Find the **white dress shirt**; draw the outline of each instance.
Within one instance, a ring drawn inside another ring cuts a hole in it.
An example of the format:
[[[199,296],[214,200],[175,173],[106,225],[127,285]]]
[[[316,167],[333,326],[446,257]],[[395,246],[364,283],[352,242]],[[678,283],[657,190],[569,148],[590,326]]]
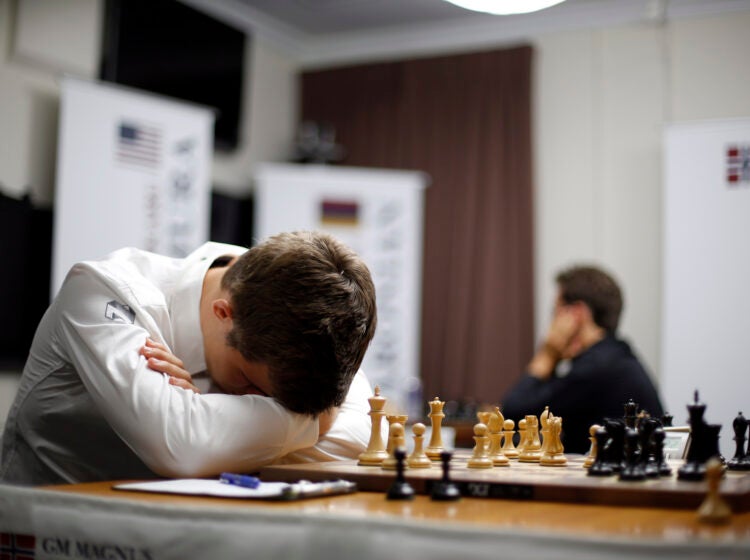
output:
[[[199,305],[204,275],[215,257],[244,253],[245,248],[209,242],[182,260],[130,248],[117,251],[102,260],[75,264],[38,327],[2,440],[0,480],[24,484],[36,484],[129,478],[212,476],[222,471],[250,472],[268,463],[355,458],[365,447],[369,437],[368,398],[372,392],[364,373],[358,372],[332,429],[318,440],[318,420],[288,411],[273,398],[254,395],[199,394],[170,385],[167,376],[149,369],[139,351],[148,337],[166,345],[198,379],[206,367],[199,318]]]

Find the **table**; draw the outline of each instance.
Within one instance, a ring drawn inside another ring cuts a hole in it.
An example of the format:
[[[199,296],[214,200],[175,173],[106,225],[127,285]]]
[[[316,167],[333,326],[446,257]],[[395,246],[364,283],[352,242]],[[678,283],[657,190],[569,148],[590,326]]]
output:
[[[326,558],[453,559],[488,558],[498,554],[504,558],[680,558],[750,558],[750,513],[735,514],[726,526],[702,525],[691,510],[464,498],[454,503],[433,502],[426,496],[417,496],[413,502],[389,502],[382,493],[369,492],[284,503],[168,495],[112,490],[113,481],[32,488],[0,486],[0,533],[33,536],[37,558],[125,558],[129,560],[154,560],[166,558]]]

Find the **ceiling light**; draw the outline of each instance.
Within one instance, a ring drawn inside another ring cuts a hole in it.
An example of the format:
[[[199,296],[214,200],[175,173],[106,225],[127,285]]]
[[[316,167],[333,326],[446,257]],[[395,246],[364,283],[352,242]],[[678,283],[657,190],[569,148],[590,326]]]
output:
[[[544,9],[563,2],[565,0],[445,0],[455,5],[470,10],[488,13],[496,15],[504,15],[526,13],[532,12]]]

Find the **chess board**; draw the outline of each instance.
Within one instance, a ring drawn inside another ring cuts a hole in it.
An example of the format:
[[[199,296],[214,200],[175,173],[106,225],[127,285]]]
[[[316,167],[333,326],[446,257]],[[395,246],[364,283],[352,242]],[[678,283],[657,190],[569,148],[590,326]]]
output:
[[[707,491],[706,482],[691,482],[678,480],[676,474],[683,461],[670,462],[673,472],[672,476],[633,482],[618,480],[617,476],[599,477],[587,476],[582,456],[568,455],[568,464],[560,467],[547,467],[534,463],[522,463],[512,460],[509,467],[494,467],[490,469],[469,469],[466,465],[469,453],[463,454],[458,451],[451,462],[450,477],[459,487],[463,496],[486,498],[531,500],[629,506],[696,509],[702,503]],[[261,469],[260,476],[263,481],[297,481],[303,479],[314,481],[343,479],[357,483],[358,490],[386,492],[394,481],[396,473],[377,466],[358,466],[356,461],[342,461],[271,466]],[[750,511],[750,472],[727,471],[721,485],[721,493],[735,513]],[[442,479],[442,470],[437,462],[430,469],[407,469],[404,476],[418,494],[429,494],[433,484]]]

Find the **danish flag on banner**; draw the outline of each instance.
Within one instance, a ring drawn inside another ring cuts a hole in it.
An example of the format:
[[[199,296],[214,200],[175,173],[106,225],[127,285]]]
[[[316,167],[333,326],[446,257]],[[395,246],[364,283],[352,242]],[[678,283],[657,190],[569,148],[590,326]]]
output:
[[[750,144],[744,145],[729,145],[726,152],[727,174],[726,172],[727,183],[731,186],[750,186]]]
[[[8,533],[0,533],[0,560],[33,560],[35,557],[35,537],[30,535],[23,535]]]

